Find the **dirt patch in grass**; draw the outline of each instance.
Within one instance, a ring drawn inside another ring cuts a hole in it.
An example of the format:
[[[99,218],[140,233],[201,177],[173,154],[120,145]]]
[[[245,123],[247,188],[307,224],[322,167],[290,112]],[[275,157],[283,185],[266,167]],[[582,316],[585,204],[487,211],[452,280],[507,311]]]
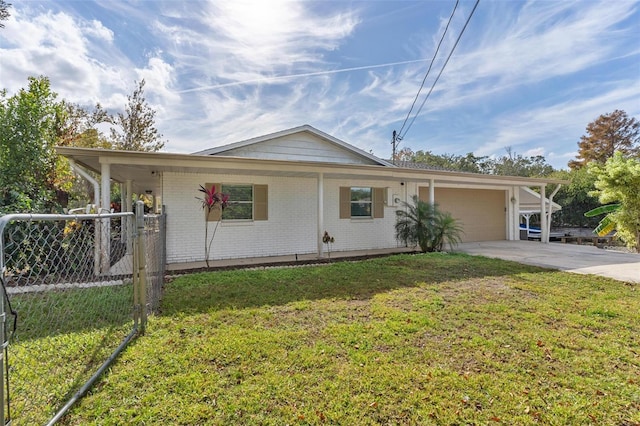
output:
[[[439,288],[438,292],[444,299],[456,299],[462,297],[466,299],[470,297],[474,299],[475,303],[490,302],[498,300],[505,300],[523,302],[539,298],[537,294],[531,291],[524,290],[517,287],[518,280],[491,277],[487,278],[472,279],[442,284]]]

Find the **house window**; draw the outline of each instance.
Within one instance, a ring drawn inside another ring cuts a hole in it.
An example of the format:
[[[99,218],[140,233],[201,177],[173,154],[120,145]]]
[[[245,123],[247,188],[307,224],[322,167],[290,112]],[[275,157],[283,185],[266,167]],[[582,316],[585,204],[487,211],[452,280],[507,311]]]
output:
[[[268,186],[256,184],[252,185],[235,185],[215,183],[206,183],[205,186],[208,190],[213,187],[220,188],[220,192],[229,195],[229,204],[222,214],[222,220],[226,220],[264,221],[268,220]],[[221,219],[221,211],[218,207],[207,213],[207,221],[217,221]]]
[[[229,206],[222,212],[222,220],[253,220],[253,185],[228,185],[222,184],[222,193],[229,195]]]
[[[345,219],[354,218],[352,219],[367,218],[384,218],[384,212],[385,188],[357,187],[340,187],[340,218]]]
[[[351,217],[357,218],[364,217],[372,217],[372,206],[373,202],[372,193],[372,188],[362,187],[352,187],[350,191],[351,208],[350,209],[351,213]]]

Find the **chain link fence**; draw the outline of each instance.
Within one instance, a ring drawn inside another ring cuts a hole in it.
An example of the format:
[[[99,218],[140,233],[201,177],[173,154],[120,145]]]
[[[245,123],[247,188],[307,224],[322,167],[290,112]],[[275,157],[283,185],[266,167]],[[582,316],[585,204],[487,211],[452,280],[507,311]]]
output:
[[[166,270],[166,214],[160,215],[146,215],[144,218],[144,234],[147,282],[147,311],[157,313],[160,303]]]
[[[137,205],[138,214],[128,213],[69,215],[7,215],[0,218],[0,262],[4,300],[0,313],[5,325],[0,329],[3,345],[3,366],[0,370],[2,405],[0,417],[5,425],[53,424],[62,418],[68,409],[84,394],[129,342],[144,330],[147,314],[157,309],[161,296],[164,273],[164,215],[143,217],[142,207]]]

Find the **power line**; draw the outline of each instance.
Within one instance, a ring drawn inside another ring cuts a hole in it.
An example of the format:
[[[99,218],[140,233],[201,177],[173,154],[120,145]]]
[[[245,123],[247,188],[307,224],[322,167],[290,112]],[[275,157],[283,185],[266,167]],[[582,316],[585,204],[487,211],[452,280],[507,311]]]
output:
[[[447,33],[449,26],[451,23],[459,3],[459,0],[456,0],[453,10],[446,25],[445,29],[438,44],[424,77],[410,108],[398,134],[401,134],[407,122],[414,107],[434,63],[443,41]]]
[[[403,139],[415,121],[417,117],[421,111],[439,79],[448,63],[458,44],[470,21],[476,9],[479,4],[480,0],[476,0],[476,2],[461,31],[452,48],[448,56],[439,73],[422,103],[420,107],[414,116],[404,133],[398,136],[399,139]]]

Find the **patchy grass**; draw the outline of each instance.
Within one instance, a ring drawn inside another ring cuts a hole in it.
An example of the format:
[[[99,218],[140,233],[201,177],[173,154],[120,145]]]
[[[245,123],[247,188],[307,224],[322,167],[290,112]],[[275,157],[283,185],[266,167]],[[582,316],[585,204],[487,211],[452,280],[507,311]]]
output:
[[[640,424],[640,297],[635,286],[599,277],[570,274],[462,254],[397,255],[389,258],[304,268],[202,273],[177,278],[166,286],[162,315],[151,318],[146,334],[127,349],[113,369],[61,423],[69,425],[166,424],[184,425],[383,424],[411,425],[564,424],[633,425]]]
[[[132,313],[133,297],[132,286],[118,286],[102,287],[10,295],[11,305],[18,313],[16,333],[13,332],[13,317],[7,313],[7,332],[11,339],[6,354],[9,360],[9,386],[10,410],[5,412],[6,417],[10,415],[12,425],[44,425],[73,394],[87,381],[118,346],[133,327]]]

